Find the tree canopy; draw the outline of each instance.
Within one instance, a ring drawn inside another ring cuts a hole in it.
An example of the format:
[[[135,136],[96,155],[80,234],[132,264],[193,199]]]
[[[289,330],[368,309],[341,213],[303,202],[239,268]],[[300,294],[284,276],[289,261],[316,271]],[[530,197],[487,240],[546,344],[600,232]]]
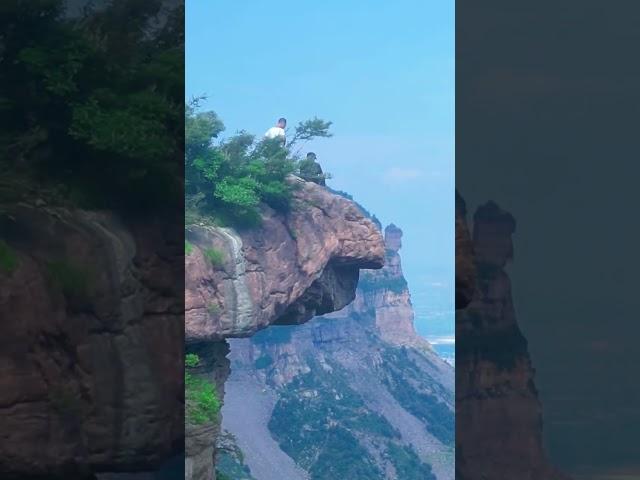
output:
[[[29,175],[42,181],[63,185],[102,206],[159,204],[182,205],[183,179],[181,160],[183,153],[182,115],[184,83],[184,8],[163,11],[161,0],[113,0],[99,9],[91,8],[76,16],[65,15],[63,0],[7,0],[0,8],[0,20],[5,27],[0,38],[0,117],[2,121],[1,160],[11,171]]]
[[[243,131],[226,139],[218,139],[225,126],[214,112],[199,110],[201,98],[195,98],[185,106],[185,174],[186,204],[188,216],[202,214],[212,216],[219,222],[253,226],[260,221],[259,207],[263,202],[278,211],[287,211],[290,206],[292,185],[285,180],[288,175],[297,171],[299,161],[296,154],[291,153],[290,147],[294,142],[286,148],[277,140],[258,139],[253,135]],[[330,137],[328,130],[331,123],[316,119],[298,124],[293,140],[309,140],[316,137]]]

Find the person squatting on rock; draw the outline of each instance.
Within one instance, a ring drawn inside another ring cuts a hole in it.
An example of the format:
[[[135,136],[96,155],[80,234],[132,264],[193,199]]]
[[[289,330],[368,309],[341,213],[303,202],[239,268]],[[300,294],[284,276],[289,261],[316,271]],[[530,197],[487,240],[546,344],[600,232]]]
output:
[[[299,165],[300,177],[305,180],[313,182],[320,185],[325,186],[325,176],[320,165],[316,160],[317,158],[315,152],[308,152],[306,158],[307,159],[302,160]]]
[[[286,118],[279,118],[275,126],[267,130],[264,136],[267,139],[279,139],[283,147],[286,145],[286,137],[285,130],[287,122]]]

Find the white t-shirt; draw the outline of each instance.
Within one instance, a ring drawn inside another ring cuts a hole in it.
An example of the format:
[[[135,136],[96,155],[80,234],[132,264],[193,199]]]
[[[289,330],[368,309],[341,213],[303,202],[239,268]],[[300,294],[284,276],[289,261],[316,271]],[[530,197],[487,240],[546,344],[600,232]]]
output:
[[[265,138],[270,139],[280,138],[284,140],[285,138],[285,130],[282,128],[275,126],[269,129],[265,134]]]

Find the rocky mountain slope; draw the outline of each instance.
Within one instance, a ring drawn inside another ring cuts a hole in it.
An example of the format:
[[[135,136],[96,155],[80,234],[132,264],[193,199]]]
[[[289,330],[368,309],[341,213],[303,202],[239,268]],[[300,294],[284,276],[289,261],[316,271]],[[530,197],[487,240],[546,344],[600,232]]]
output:
[[[528,354],[527,343],[520,330],[516,319],[511,292],[511,285],[505,267],[513,256],[512,234],[515,230],[515,218],[491,202],[479,208],[474,215],[473,243],[471,247],[464,217],[465,211],[462,199],[458,199],[456,234],[456,289],[460,285],[460,294],[456,299],[458,310],[456,316],[456,363],[459,374],[456,381],[456,463],[458,480],[510,480],[515,478],[525,480],[549,480],[566,478],[550,466],[542,442],[542,421],[541,408],[534,382],[534,371]]]
[[[385,230],[386,260],[383,270],[362,272],[355,300],[342,310],[316,318],[300,327],[272,327],[250,338],[231,340],[231,375],[226,385],[226,399],[223,411],[223,427],[234,436],[243,458],[225,452],[220,466],[229,478],[267,480],[283,479],[362,479],[453,478],[454,419],[453,414],[453,368],[440,359],[415,331],[410,296],[400,263],[401,230],[392,225]]]
[[[296,184],[291,212],[282,215],[264,206],[261,227],[242,231],[200,224],[188,226],[186,230],[185,333],[188,353],[197,353],[203,362],[196,373],[201,377],[214,380],[220,395],[224,396],[228,386],[224,385],[229,374],[228,345],[226,339],[250,336],[272,324],[291,325],[302,323],[317,315],[340,309],[353,300],[361,268],[381,268],[384,261],[383,239],[377,227],[353,202],[314,184],[293,177],[288,180]],[[215,440],[220,437],[217,425],[198,425],[187,423],[185,478],[197,480],[215,478]]]

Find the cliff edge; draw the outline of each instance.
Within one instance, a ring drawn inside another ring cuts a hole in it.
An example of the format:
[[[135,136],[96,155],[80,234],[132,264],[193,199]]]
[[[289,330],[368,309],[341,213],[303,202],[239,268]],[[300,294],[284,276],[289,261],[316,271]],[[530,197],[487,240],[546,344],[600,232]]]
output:
[[[339,310],[355,299],[360,269],[381,269],[384,264],[384,242],[378,227],[354,202],[313,183],[292,176],[287,180],[293,183],[293,198],[288,213],[277,212],[267,206],[262,206],[260,227],[245,230],[200,224],[188,226],[185,233],[185,338],[188,352],[197,353],[203,361],[199,374],[215,381],[219,397],[224,398],[226,381],[230,373],[227,338],[250,337],[270,325],[293,325],[306,322],[315,316]],[[185,479],[215,479],[216,443],[219,434],[219,425],[193,425],[186,423],[186,448]]]
[[[315,316],[341,309],[354,299],[360,269],[382,268],[384,261],[384,242],[375,224],[361,212],[354,202],[332,193],[316,184],[292,178],[296,184],[292,209],[285,215],[264,206],[262,224],[259,228],[243,231],[211,226],[194,225],[187,228],[186,239],[193,247],[186,257],[185,300],[186,306],[185,334],[187,343],[222,340],[228,338],[249,336],[272,324],[297,324],[305,322]]]

